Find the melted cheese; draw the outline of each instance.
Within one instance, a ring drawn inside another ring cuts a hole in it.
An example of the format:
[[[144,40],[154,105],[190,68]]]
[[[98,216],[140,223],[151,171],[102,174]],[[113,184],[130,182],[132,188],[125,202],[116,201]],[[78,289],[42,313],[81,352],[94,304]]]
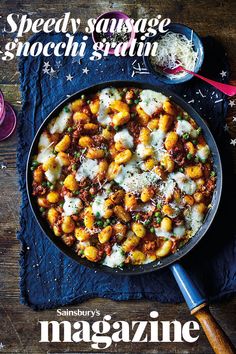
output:
[[[129,148],[133,148],[133,138],[130,134],[128,130],[129,129],[122,129],[122,130],[115,134],[114,139],[115,142],[121,142],[124,147]]]
[[[125,165],[121,165],[120,168],[119,172],[115,178],[114,180],[119,184],[121,184],[124,180],[124,179],[128,178],[133,175],[137,173],[138,171],[137,160],[134,155],[134,157]]]
[[[143,90],[140,94],[140,96],[141,100],[139,104],[143,111],[150,116],[152,116],[157,110],[161,108],[163,104],[167,99],[167,97],[162,94],[161,93],[150,90]]]
[[[176,172],[178,173],[171,173],[170,176],[173,180],[175,180],[180,190],[185,193],[191,195],[196,191],[197,187],[196,183],[191,179],[189,178],[184,174],[180,172]]]
[[[164,147],[164,141],[166,134],[162,130],[158,129],[159,130],[153,131],[150,135],[150,139],[151,145],[154,149],[155,157],[157,161],[161,161],[167,151],[166,150]]]
[[[104,194],[102,195],[97,195],[94,200],[92,204],[92,211],[95,216],[101,218],[99,217],[103,217],[105,213],[105,200],[107,196]]]
[[[174,181],[170,178],[168,178],[167,181],[163,182],[160,186],[160,192],[164,194],[163,195],[168,199],[171,198],[174,192],[174,189],[176,185],[175,181]]]
[[[144,172],[137,174],[125,179],[121,185],[123,189],[127,192],[140,192],[145,188],[147,188],[157,183],[160,179],[160,177],[154,172],[149,171],[151,172]]]
[[[49,182],[53,183],[60,178],[61,174],[61,171],[62,167],[58,158],[55,158],[55,164],[49,168],[48,169],[45,173],[45,175]]]
[[[141,158],[141,159],[145,159],[146,157],[146,149],[150,147],[149,146],[142,143],[141,143],[137,145],[136,150],[137,156]]]
[[[154,131],[150,134],[151,144],[155,149],[158,149],[162,147],[164,140],[165,136],[166,136],[165,132],[161,131],[163,130],[157,129],[159,130]]]
[[[99,98],[100,98],[100,106],[97,119],[98,119],[98,122],[104,125],[108,125],[111,121],[111,118],[108,113],[109,111],[109,107],[112,102],[116,100],[120,100],[122,98],[121,97],[117,89],[115,88],[109,87],[111,88],[106,88],[102,90],[101,90]]]
[[[38,145],[39,151],[40,151],[46,148],[50,145],[51,145],[50,137],[48,136],[47,132],[43,132],[40,137]]]
[[[188,133],[192,138],[196,138],[198,133],[197,132],[188,121],[184,120],[179,120],[176,127],[176,133],[180,136],[181,136],[185,133]]]
[[[50,140],[46,132],[42,133],[44,134],[41,134],[38,145],[39,154],[37,156],[37,161],[40,163],[45,163],[50,157],[54,156],[53,153],[53,144]]]
[[[79,211],[83,208],[83,206],[82,201],[78,198],[76,198],[65,196],[65,202],[63,206],[64,214],[66,216],[70,216],[77,213]]]
[[[75,177],[77,181],[83,180],[82,179],[87,177],[92,180],[97,175],[99,168],[98,162],[96,160],[88,159],[84,159],[81,165],[77,171],[77,172]]]
[[[194,205],[192,208],[190,213],[188,217],[187,215],[187,219],[192,230],[192,236],[196,233],[202,224],[203,224],[204,214],[199,212],[198,209],[197,205]]]
[[[174,236],[177,236],[175,237],[180,238],[184,236],[186,230],[185,226],[182,225],[174,227],[173,232]]]
[[[65,130],[68,125],[70,119],[72,115],[72,113],[71,111],[67,112],[64,110],[62,110],[59,115],[49,127],[50,134],[61,133]]]
[[[205,162],[207,159],[210,153],[210,150],[208,145],[206,145],[202,147],[197,151],[196,156],[198,156],[201,161]]]
[[[114,268],[122,266],[125,260],[125,256],[121,247],[122,246],[115,245],[112,247],[112,251],[111,254],[106,256],[103,262],[103,265],[105,265],[109,267]]]
[[[134,211],[139,211],[147,213],[155,209],[155,206],[150,203],[147,203],[143,204],[138,204],[136,208],[135,207]]]
[[[138,164],[139,162],[136,157],[135,154],[134,156],[126,165],[122,165],[118,174],[115,178],[114,180],[127,192],[138,192],[142,191],[143,188],[148,187],[154,184],[161,179],[160,178],[156,173],[155,173],[151,171],[147,172],[143,172],[138,168]]]
[[[165,231],[160,227],[159,228],[155,228],[155,233],[157,237],[161,237],[170,238],[172,235],[172,233]]]

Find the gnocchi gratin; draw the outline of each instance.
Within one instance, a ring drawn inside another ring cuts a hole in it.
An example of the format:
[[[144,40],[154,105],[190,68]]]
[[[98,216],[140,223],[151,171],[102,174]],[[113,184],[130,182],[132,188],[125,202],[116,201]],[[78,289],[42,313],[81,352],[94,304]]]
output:
[[[82,96],[64,107],[60,114],[49,122],[39,139],[37,155],[33,158],[31,169],[33,174],[33,194],[37,200],[40,211],[57,237],[69,247],[73,247],[78,256],[87,258],[90,262],[99,262],[109,267],[121,267],[127,264],[139,265],[149,263],[167,256],[178,251],[198,231],[211,204],[212,195],[216,184],[216,173],[213,169],[213,163],[210,149],[205,140],[200,127],[196,123],[188,114],[161,93],[146,89],[108,87],[95,94]]]

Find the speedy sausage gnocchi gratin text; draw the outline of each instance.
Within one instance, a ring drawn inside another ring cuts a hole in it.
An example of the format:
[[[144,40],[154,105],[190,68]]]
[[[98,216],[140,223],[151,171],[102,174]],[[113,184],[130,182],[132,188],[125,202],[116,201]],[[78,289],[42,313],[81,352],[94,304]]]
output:
[[[161,93],[146,89],[108,87],[94,94],[83,96],[64,107],[60,114],[49,122],[39,139],[37,155],[33,157],[31,168],[33,175],[33,194],[37,201],[41,213],[56,236],[69,247],[72,247],[79,257],[85,257],[92,262],[99,262],[109,267],[122,267],[126,264],[139,265],[149,263],[176,252],[196,233],[203,223],[207,211],[211,206],[212,195],[216,184],[216,173],[213,169],[213,163],[211,153],[200,128],[188,114]]]

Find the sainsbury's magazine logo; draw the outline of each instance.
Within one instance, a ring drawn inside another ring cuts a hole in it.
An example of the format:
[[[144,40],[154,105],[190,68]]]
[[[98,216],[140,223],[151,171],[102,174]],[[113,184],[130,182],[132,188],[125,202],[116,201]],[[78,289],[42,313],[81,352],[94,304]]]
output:
[[[188,321],[183,324],[178,320],[168,321],[162,321],[158,320],[159,314],[156,310],[149,313],[149,319],[145,321],[131,321],[129,322],[121,320],[112,322],[112,315],[104,315],[102,320],[95,320],[95,314],[91,315],[95,322],[91,323],[85,320],[80,320],[72,323],[72,322],[66,320],[60,321],[39,321],[41,333],[40,342],[62,342],[66,343],[73,342],[77,343],[82,342],[86,342],[90,344],[92,349],[105,349],[110,347],[112,343],[127,342],[131,342],[135,343],[140,342],[150,342],[154,343],[163,342],[183,342],[194,343],[199,337],[199,324],[195,321]],[[57,310],[57,315],[60,316],[60,310]],[[79,316],[84,316],[80,312]],[[76,316],[76,310],[74,314]]]

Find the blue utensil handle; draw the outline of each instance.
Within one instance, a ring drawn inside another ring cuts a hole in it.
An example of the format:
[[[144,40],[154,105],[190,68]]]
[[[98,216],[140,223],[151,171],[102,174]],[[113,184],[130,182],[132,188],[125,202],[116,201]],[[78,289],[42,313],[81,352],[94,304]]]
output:
[[[179,263],[175,263],[170,266],[170,268],[177,282],[179,287],[192,314],[197,318],[201,325],[208,339],[211,346],[216,354],[235,354],[236,352],[234,347],[230,340],[217,322],[212,315],[209,310],[206,299],[199,288],[195,285],[183,267]]]
[[[201,291],[193,282],[186,271],[182,266],[182,265],[178,263],[175,263],[170,266],[170,268],[181,291],[190,310],[191,311],[198,306],[202,304],[207,302],[207,301],[204,295]]]

